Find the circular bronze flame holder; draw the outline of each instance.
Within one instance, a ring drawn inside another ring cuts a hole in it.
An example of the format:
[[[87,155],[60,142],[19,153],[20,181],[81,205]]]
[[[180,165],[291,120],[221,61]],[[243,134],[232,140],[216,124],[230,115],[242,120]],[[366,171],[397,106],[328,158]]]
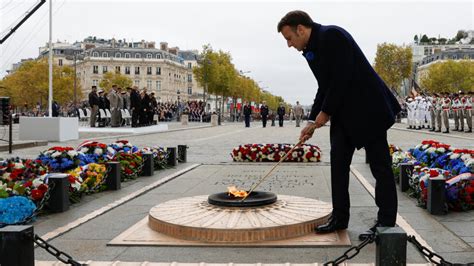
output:
[[[208,203],[212,205],[227,207],[250,207],[263,206],[275,203],[277,200],[277,194],[270,192],[257,191],[253,191],[245,200],[241,200],[244,198],[239,197],[235,197],[227,192],[217,193],[209,195],[208,199]]]

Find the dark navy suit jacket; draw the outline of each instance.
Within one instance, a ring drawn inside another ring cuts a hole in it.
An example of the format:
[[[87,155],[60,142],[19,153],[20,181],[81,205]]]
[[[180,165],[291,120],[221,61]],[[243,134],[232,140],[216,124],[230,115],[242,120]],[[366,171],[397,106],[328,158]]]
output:
[[[382,136],[394,123],[396,114],[400,112],[401,108],[398,102],[386,85],[374,70],[355,41],[347,31],[337,26],[326,26],[314,23],[309,41],[303,53],[317,81],[319,86],[309,118],[314,121],[319,112],[323,111],[331,116],[331,123],[339,123],[342,127],[346,136],[348,136],[355,147],[361,148],[377,136]]]

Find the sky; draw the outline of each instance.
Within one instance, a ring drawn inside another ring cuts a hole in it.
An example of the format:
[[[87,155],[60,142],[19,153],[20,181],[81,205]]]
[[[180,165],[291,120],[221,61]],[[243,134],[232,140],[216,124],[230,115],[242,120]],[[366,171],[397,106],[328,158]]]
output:
[[[155,41],[157,45],[161,42],[168,42],[169,46],[177,46],[182,50],[195,49],[202,50],[203,44],[211,44],[214,50],[223,50],[231,54],[236,68],[255,80],[262,88],[282,97],[289,103],[299,101],[303,104],[312,104],[318,85],[301,53],[292,48],[288,48],[284,39],[277,31],[277,23],[289,11],[298,9],[306,11],[314,21],[324,25],[338,25],[349,31],[371,63],[374,61],[377,45],[384,42],[400,45],[410,45],[415,34],[426,34],[431,37],[453,38],[459,29],[470,30],[474,29],[474,1],[317,1],[285,1],[247,0],[237,1],[223,0],[219,1],[177,0],[173,1],[151,0],[122,1],[104,0],[53,0],[53,41],[73,42],[91,36],[107,39],[112,37],[129,41]],[[26,58],[38,57],[39,46],[45,46],[49,37],[49,0],[4,43],[0,47],[0,78],[4,77],[12,64]],[[0,32],[2,37],[38,0],[0,0]]]

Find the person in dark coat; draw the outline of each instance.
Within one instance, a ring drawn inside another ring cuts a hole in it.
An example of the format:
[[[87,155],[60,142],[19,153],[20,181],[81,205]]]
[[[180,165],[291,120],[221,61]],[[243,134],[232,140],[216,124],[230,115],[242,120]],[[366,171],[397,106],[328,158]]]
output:
[[[90,125],[91,127],[95,127],[97,118],[99,111],[99,97],[97,93],[97,86],[93,85],[95,86],[92,86],[91,91],[89,94],[89,104],[91,108]]]
[[[252,109],[251,108],[250,103],[246,102],[244,104],[243,111],[245,119],[245,127],[250,127],[250,117],[252,113]]]
[[[267,106],[265,101],[263,101],[261,106],[260,109],[260,113],[262,121],[262,125],[265,129],[267,123],[267,119],[269,111],[269,110],[268,106]]]
[[[52,104],[52,116],[54,117],[58,117],[60,112],[60,107],[58,103],[56,102],[58,101],[54,101]]]
[[[126,91],[129,91],[130,97],[130,107],[132,119],[132,127],[137,127],[139,123],[139,111],[141,104],[140,94],[138,92],[138,87],[134,86],[133,88],[128,87]]]
[[[397,196],[387,140],[387,130],[394,124],[396,115],[400,112],[401,108],[398,102],[390,90],[376,73],[351,35],[343,29],[337,26],[327,26],[314,23],[308,14],[302,11],[291,11],[282,18],[276,27],[286,40],[288,47],[293,47],[302,53],[318,82],[319,86],[306,127],[301,131],[300,138],[303,142],[311,138],[315,130],[323,126],[330,120],[330,139],[331,183],[333,212],[327,223],[317,227],[315,232],[326,233],[348,228],[349,219],[349,169],[355,149],[365,148],[372,173],[376,180],[375,195],[375,202],[378,207],[377,222],[366,232],[358,236],[361,240],[374,233],[376,228],[381,226],[390,227],[395,226],[397,210]]]
[[[280,105],[277,109],[277,113],[279,121],[279,127],[283,127],[284,116],[286,112],[285,108],[283,103],[280,103]]]

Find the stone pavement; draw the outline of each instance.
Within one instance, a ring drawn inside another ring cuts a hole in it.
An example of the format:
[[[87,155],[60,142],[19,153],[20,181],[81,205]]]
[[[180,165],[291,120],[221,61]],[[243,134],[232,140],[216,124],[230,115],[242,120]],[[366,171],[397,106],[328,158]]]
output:
[[[295,128],[293,123],[286,123],[284,128],[273,127],[261,128],[260,124],[252,123],[252,128],[244,128],[242,124],[229,123],[225,126],[168,132],[139,136],[123,137],[138,146],[160,145],[165,147],[188,144],[188,164],[181,164],[175,169],[155,172],[154,176],[141,178],[124,184],[123,190],[114,192],[104,192],[84,197],[83,201],[73,206],[68,212],[42,217],[35,223],[35,230],[41,236],[122,198],[135,191],[185,168],[190,167],[196,162],[200,165],[145,193],[125,201],[99,216],[53,239],[51,243],[70,254],[76,259],[84,261],[121,261],[140,262],[145,261],[162,262],[251,263],[320,263],[336,258],[344,252],[346,248],[289,248],[163,247],[128,247],[106,246],[109,241],[146,216],[151,207],[168,200],[188,196],[209,194],[222,191],[229,181],[245,187],[253,177],[262,175],[272,164],[233,163],[229,155],[233,147],[246,143],[296,143],[301,128]],[[434,250],[441,253],[449,262],[472,262],[474,257],[472,225],[474,221],[474,213],[452,213],[442,216],[431,216],[423,209],[416,207],[416,201],[399,192],[399,213]],[[283,164],[269,180],[263,184],[261,189],[268,189],[280,194],[294,195],[319,199],[330,202],[329,171],[329,127],[325,127],[317,131],[309,143],[317,145],[323,150],[323,162],[312,164]],[[372,225],[376,212],[374,200],[357,178],[352,174],[350,188],[352,205],[350,226],[348,232],[353,245],[360,243],[357,239],[357,234]],[[421,131],[408,132],[403,130],[391,129],[388,134],[389,142],[406,149],[420,143],[424,139],[430,138],[458,147],[473,148],[474,139],[459,138],[453,135],[428,135]],[[354,155],[352,166],[373,186],[373,180],[362,150]],[[350,263],[372,263],[375,258],[375,245],[371,244],[364,248]],[[425,259],[409,243],[408,250],[408,263],[426,263]],[[16,156],[34,158],[45,147],[37,147],[15,151]],[[37,260],[46,261],[53,261],[51,255],[36,247],[35,254]],[[116,140],[115,136],[104,137],[99,140],[106,143]],[[76,146],[81,140],[60,144]],[[0,157],[5,157],[6,153],[0,153]]]

